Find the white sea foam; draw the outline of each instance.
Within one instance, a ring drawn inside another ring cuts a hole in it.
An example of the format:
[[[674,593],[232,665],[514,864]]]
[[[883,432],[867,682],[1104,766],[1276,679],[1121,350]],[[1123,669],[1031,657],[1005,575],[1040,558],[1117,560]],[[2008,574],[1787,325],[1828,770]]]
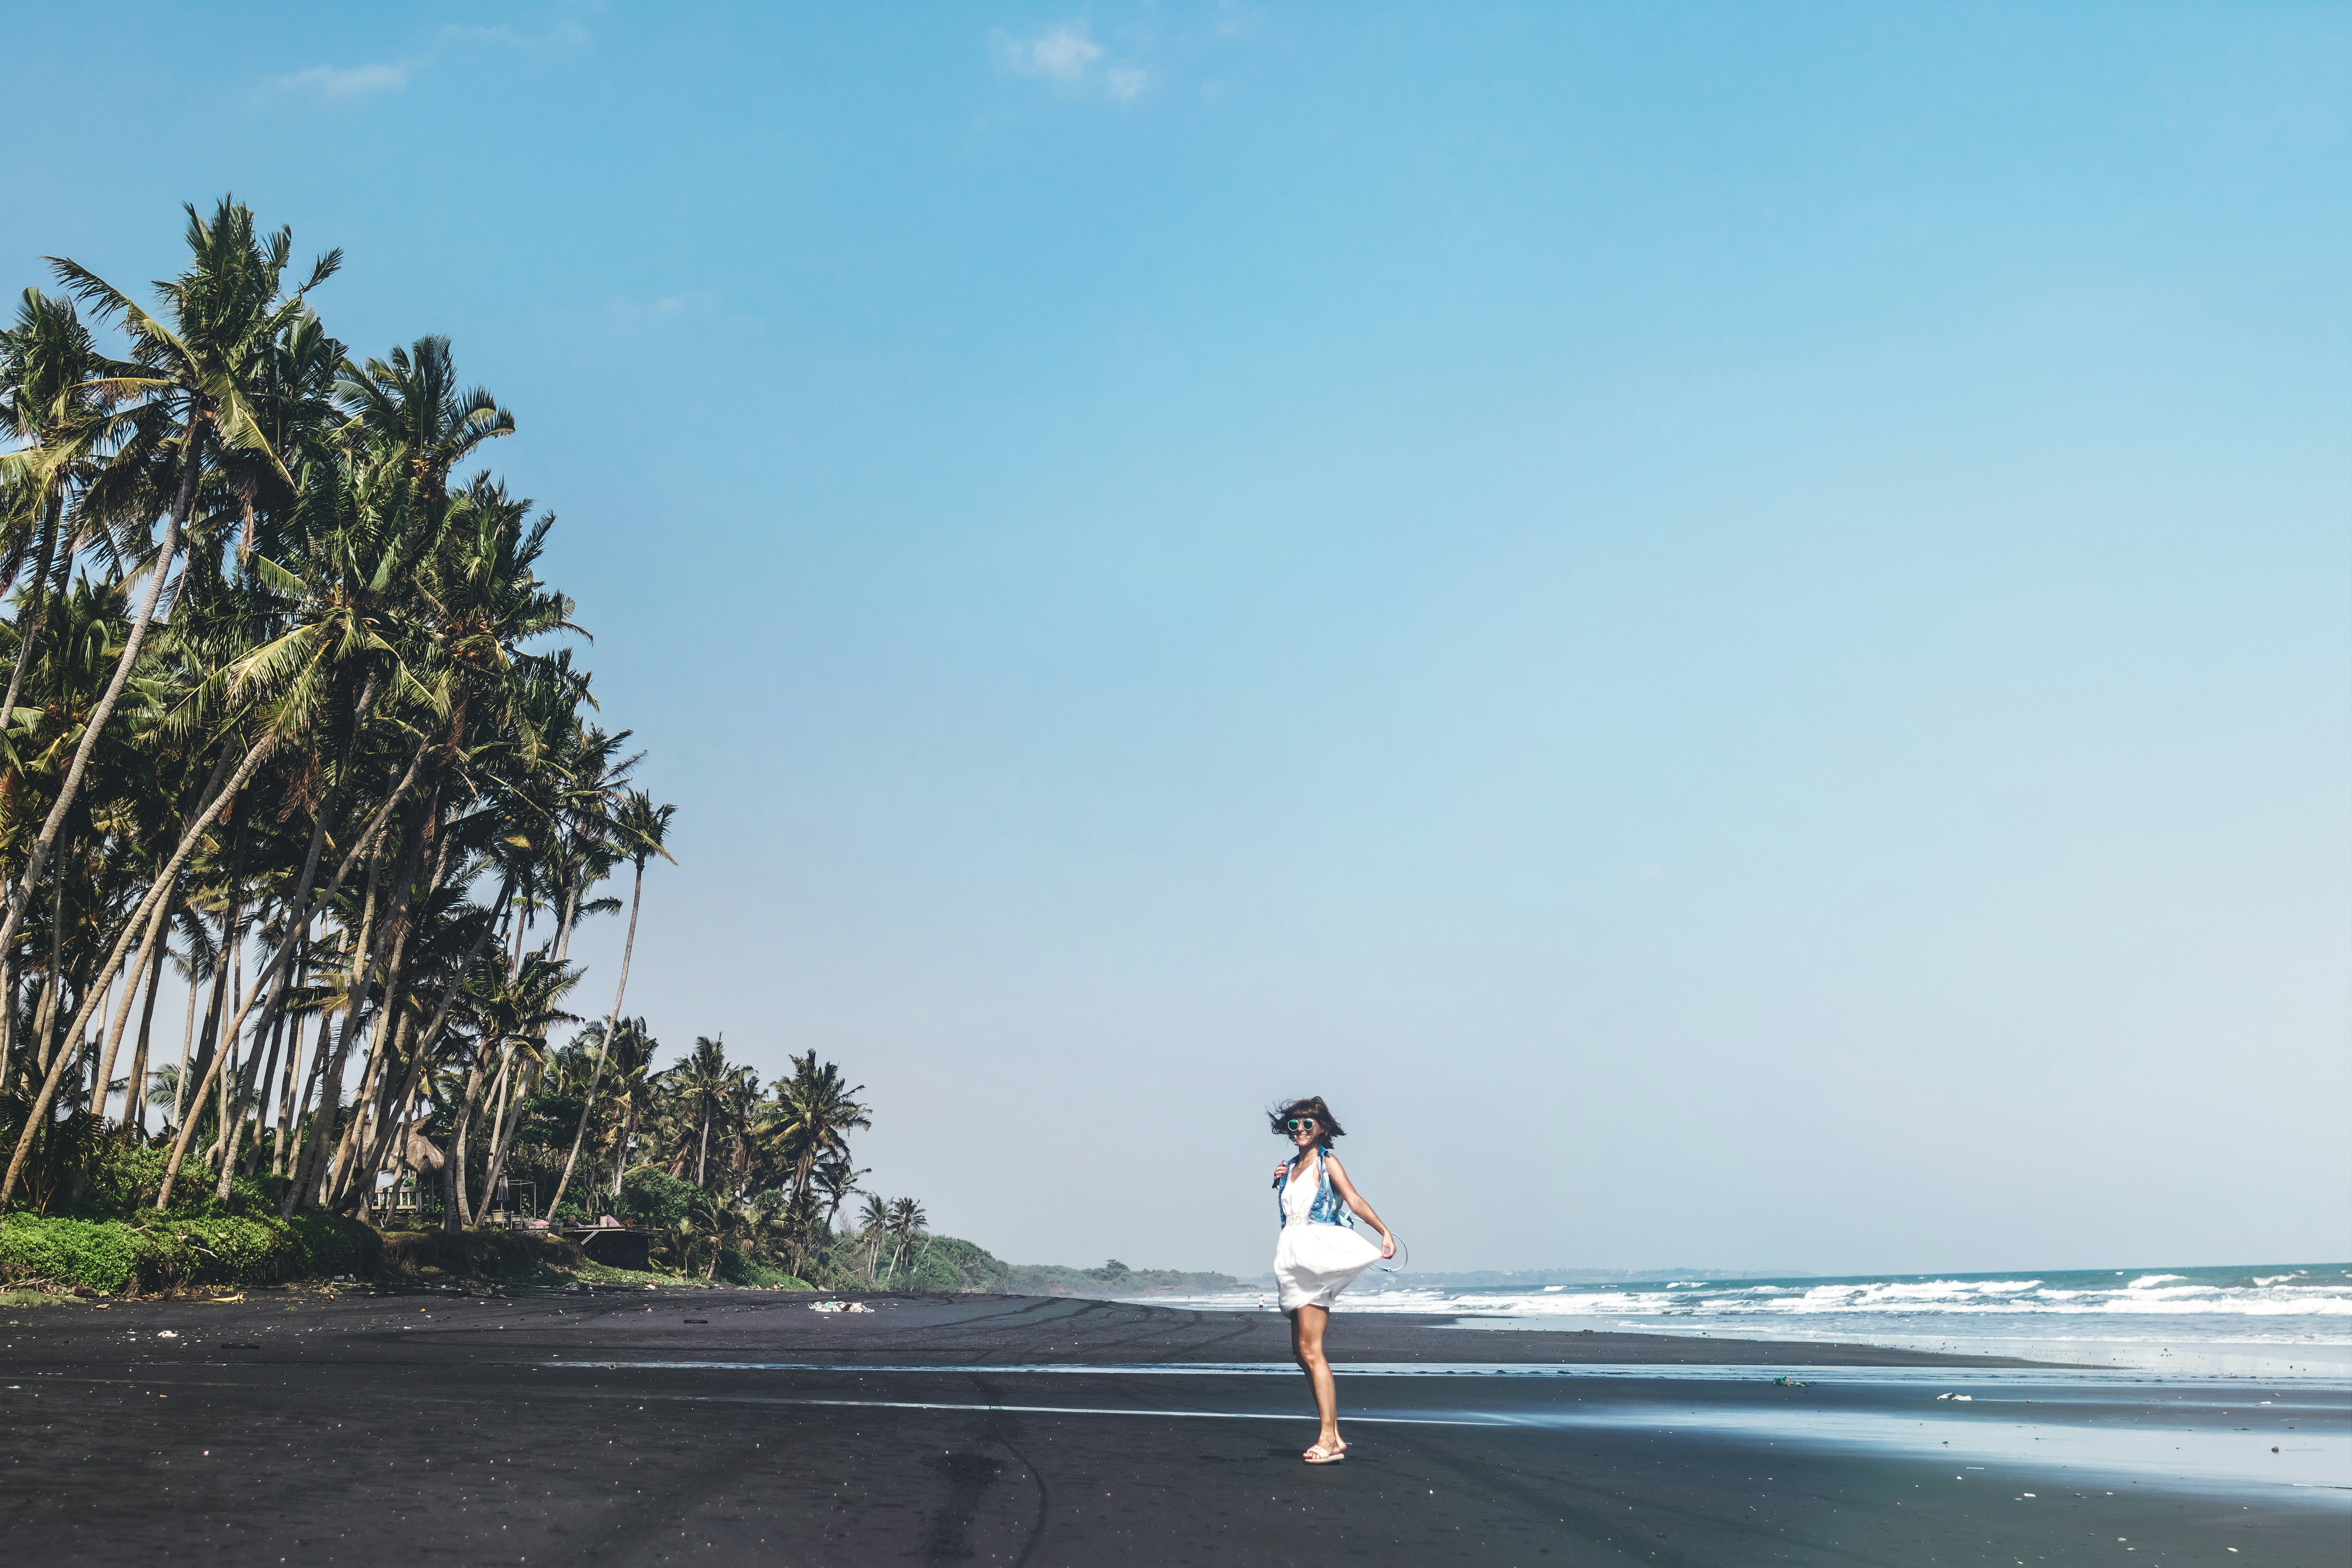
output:
[[[1847,1341],[2181,1370],[2190,1359],[2235,1373],[2251,1364],[2306,1371],[2305,1361],[2352,1366],[2352,1270],[2314,1265],[2262,1271],[2213,1268],[1968,1276],[1887,1276],[1826,1280],[1700,1281],[1457,1289],[1414,1287],[1409,1275],[1371,1289],[1369,1280],[1341,1299],[1342,1310],[1454,1314],[1474,1326],[1590,1328],[1623,1331],[1828,1342]],[[1189,1305],[1248,1310],[1257,1303],[1254,1293],[1191,1299]]]

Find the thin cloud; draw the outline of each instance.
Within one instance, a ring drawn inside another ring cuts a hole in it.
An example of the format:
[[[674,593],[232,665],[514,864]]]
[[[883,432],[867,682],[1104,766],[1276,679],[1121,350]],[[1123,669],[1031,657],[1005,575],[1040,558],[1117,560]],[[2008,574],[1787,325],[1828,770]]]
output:
[[[675,295],[646,297],[616,296],[606,300],[606,313],[613,328],[625,332],[657,331],[671,329],[709,330],[715,327],[738,333],[764,331],[764,323],[726,309],[724,301],[713,293],[684,290]]]
[[[1105,51],[1087,36],[1081,26],[1064,24],[1050,26],[1034,38],[1016,40],[998,35],[993,41],[1000,63],[1015,74],[1045,77],[1067,83],[1078,83]]]
[[[991,47],[1000,68],[1010,75],[1051,80],[1070,87],[1095,90],[1120,102],[1137,98],[1152,84],[1153,75],[1144,68],[1112,60],[1104,47],[1089,37],[1083,22],[1055,24],[1031,37],[1014,37],[1000,32],[992,35]]]
[[[425,59],[368,63],[348,68],[320,65],[278,79],[280,86],[289,89],[312,92],[325,98],[349,100],[404,89],[414,70],[427,63]]]
[[[575,22],[566,19],[538,34],[527,34],[506,23],[488,26],[446,25],[442,30],[443,37],[454,42],[499,45],[535,54],[547,54],[585,47],[593,41],[592,36]]]

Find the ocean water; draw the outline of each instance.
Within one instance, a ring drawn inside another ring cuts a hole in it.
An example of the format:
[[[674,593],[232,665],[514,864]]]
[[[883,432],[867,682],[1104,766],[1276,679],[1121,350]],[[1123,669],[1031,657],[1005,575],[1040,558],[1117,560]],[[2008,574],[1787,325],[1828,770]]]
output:
[[[1703,1278],[1628,1283],[1449,1288],[1416,1285],[1412,1275],[1366,1274],[1340,1299],[1339,1310],[1458,1313],[1463,1328],[1618,1331],[1688,1336],[1867,1343],[2200,1376],[2352,1377],[2352,1263],[1710,1280]],[[1162,1304],[1271,1310],[1275,1295],[1254,1289],[1212,1296],[1142,1298]]]

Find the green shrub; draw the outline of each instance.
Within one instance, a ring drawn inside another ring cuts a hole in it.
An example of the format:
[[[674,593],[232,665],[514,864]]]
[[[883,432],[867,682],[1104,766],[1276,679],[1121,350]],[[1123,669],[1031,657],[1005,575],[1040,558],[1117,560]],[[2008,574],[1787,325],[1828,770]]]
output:
[[[786,1270],[749,1258],[733,1248],[722,1247],[716,1278],[731,1285],[764,1288],[780,1286],[793,1290],[810,1290],[815,1288]]]
[[[87,1286],[107,1293],[146,1292],[204,1285],[266,1284],[324,1275],[373,1273],[380,1241],[374,1230],[359,1222],[330,1215],[304,1214],[289,1223],[275,1217],[152,1215],[136,1221],[94,1220],[14,1214],[0,1218],[0,1280]]]
[[[98,1154],[72,1212],[73,1218],[136,1220],[150,1214],[169,1163],[169,1147],[159,1144],[135,1147],[110,1146]],[[201,1169],[193,1154],[184,1163],[174,1187],[169,1213],[175,1216],[275,1219],[288,1183],[284,1177],[270,1174],[235,1177],[227,1199],[215,1198],[216,1176]]]
[[[0,1280],[86,1286],[112,1294],[123,1290],[135,1276],[142,1259],[143,1237],[121,1222],[93,1222],[19,1213],[0,1217]]]
[[[654,1169],[639,1169],[626,1173],[621,1195],[610,1211],[634,1226],[660,1230],[673,1230],[685,1218],[689,1205],[700,1193],[694,1184]],[[612,1201],[602,1194],[594,1200],[601,1203]]]
[[[950,1237],[932,1236],[917,1244],[925,1259],[919,1268],[917,1278],[927,1281],[933,1277],[933,1268],[944,1268],[954,1282],[934,1285],[925,1282],[919,1289],[956,1291],[1000,1292],[1005,1289],[1012,1268],[972,1242]]]
[[[153,1146],[125,1147],[116,1144],[100,1153],[78,1206],[83,1218],[127,1218],[138,1211],[151,1208],[168,1163],[168,1148]]]

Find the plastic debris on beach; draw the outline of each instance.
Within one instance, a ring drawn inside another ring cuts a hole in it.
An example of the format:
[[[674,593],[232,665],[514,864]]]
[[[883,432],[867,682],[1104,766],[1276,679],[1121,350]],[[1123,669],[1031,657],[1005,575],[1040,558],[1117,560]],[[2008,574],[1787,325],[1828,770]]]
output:
[[[174,1339],[179,1337],[175,1331],[165,1330],[158,1331],[155,1337],[162,1339]]]
[[[846,1302],[832,1300],[810,1303],[809,1310],[819,1312],[869,1312],[873,1310],[861,1302]]]
[[[1796,1388],[1802,1388],[1810,1386],[1809,1384],[1784,1375],[1777,1377],[1773,1380],[1775,1385]]]
[[[1937,1395],[1938,1401],[1951,1400],[1957,1402],[1972,1402],[1972,1395],[1947,1393]]]

